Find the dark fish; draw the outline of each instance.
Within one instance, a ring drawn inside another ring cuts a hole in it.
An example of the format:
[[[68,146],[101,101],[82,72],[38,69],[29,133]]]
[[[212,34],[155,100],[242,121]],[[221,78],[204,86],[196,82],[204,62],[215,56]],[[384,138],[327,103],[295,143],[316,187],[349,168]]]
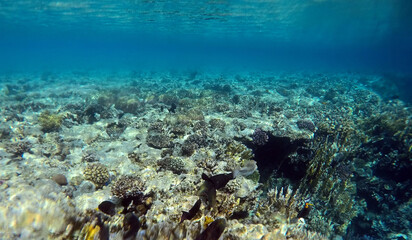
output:
[[[226,227],[226,220],[222,218],[219,218],[210,224],[195,240],[218,240],[221,235],[224,231]]]
[[[124,224],[125,230],[123,237],[124,240],[130,240],[135,239],[137,233],[140,228],[141,225],[137,216],[134,214],[130,212],[124,216],[123,226]]]
[[[297,218],[305,218],[309,215],[311,208],[311,206],[314,204],[306,203],[305,204],[305,205],[303,209],[298,213]]]
[[[229,219],[240,219],[247,218],[249,216],[249,212],[247,211],[241,210],[243,211],[237,211],[233,212]]]
[[[116,214],[115,208],[115,204],[110,201],[103,201],[103,202],[99,204],[98,209],[104,213],[109,215],[112,216]]]
[[[198,212],[200,208],[201,204],[201,200],[199,198],[194,205],[189,211],[190,212],[187,212],[183,211],[183,212],[180,223],[184,221],[185,220],[191,220]]]
[[[198,192],[198,193],[202,200],[203,200],[206,202],[208,202],[208,209],[210,209],[216,205],[216,189],[213,184],[213,183],[209,181],[205,181],[201,186]]]
[[[217,190],[226,186],[226,185],[230,180],[234,179],[234,173],[220,174],[209,177],[205,174],[203,172],[202,177],[202,179],[205,180],[204,184],[202,185],[200,190],[199,191],[200,196],[207,200],[209,209],[215,206],[216,204],[216,190]]]
[[[234,177],[233,173],[221,174],[216,175],[209,177],[205,174],[203,172],[202,177],[202,179],[209,182],[213,184],[214,188],[217,190],[226,186],[226,185],[229,181],[234,179]]]
[[[397,95],[393,95],[388,99],[391,100],[395,100],[400,98],[401,97]]]
[[[177,106],[175,103],[172,103],[170,109],[169,107],[169,112],[174,113],[175,113]]]

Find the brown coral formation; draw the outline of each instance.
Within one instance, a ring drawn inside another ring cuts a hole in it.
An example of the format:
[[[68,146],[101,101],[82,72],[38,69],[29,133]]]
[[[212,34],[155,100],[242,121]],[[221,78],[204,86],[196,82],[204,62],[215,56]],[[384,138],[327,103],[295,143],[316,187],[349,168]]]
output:
[[[87,165],[83,172],[85,180],[89,180],[92,182],[96,185],[96,187],[100,188],[109,181],[110,176],[107,167],[102,164],[98,163],[93,163]]]

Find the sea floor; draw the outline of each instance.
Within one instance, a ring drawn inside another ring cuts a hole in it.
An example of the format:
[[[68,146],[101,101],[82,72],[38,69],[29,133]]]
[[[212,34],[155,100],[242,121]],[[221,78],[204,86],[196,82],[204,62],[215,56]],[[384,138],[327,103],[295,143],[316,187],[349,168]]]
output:
[[[352,73],[281,73],[257,72],[231,73],[196,71],[145,72],[141,71],[104,73],[86,72],[13,73],[0,75],[0,239],[268,239],[411,239],[412,183],[409,175],[412,171],[412,109],[397,96],[398,86],[383,76]]]

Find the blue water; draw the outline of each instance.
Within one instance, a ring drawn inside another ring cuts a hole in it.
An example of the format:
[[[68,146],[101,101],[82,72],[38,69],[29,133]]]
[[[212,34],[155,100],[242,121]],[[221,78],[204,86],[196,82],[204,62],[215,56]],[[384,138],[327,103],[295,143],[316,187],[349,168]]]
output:
[[[410,72],[412,68],[412,18],[409,14],[412,10],[412,1],[406,0],[381,1],[367,0],[350,1],[346,0],[316,0],[230,1],[219,0],[213,1],[74,1],[21,1],[3,0],[0,4],[0,71],[24,70],[103,69],[109,70],[149,68],[149,67],[184,68],[214,67],[247,69],[260,68],[274,70],[314,70],[331,71]]]

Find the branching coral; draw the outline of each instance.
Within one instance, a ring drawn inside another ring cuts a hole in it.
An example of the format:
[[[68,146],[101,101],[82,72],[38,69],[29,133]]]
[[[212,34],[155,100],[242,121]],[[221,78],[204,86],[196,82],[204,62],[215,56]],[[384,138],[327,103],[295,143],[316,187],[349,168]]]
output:
[[[300,184],[299,189],[302,193],[312,196],[311,200],[317,205],[322,206],[322,211],[316,210],[316,214],[312,214],[312,218],[322,218],[324,225],[319,224],[319,220],[317,224],[310,225],[310,229],[327,234],[344,234],[352,219],[358,214],[359,210],[355,203],[354,199],[356,192],[355,187],[350,178],[351,173],[350,162],[346,159],[350,158],[351,147],[355,148],[358,146],[348,145],[348,136],[344,135],[342,140],[338,134],[331,142],[328,138],[313,143],[312,149],[316,149],[308,168],[305,176]],[[332,221],[333,225],[325,224]]]

